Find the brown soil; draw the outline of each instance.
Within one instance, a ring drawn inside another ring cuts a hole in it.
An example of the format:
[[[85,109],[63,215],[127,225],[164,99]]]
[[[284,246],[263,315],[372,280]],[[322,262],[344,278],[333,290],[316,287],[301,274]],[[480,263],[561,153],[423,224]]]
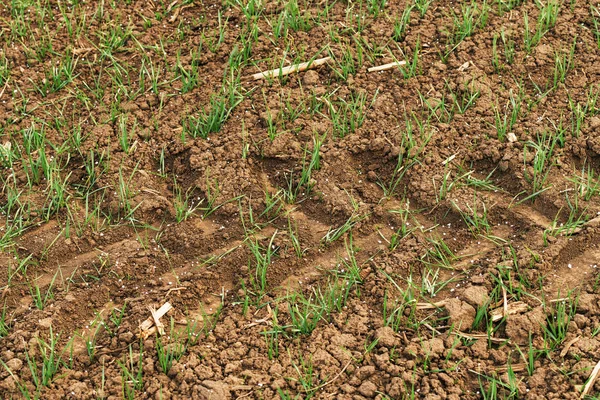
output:
[[[600,308],[598,264],[600,260],[600,197],[580,192],[572,177],[600,169],[600,120],[595,103],[577,135],[569,102],[585,104],[589,92],[600,90],[600,52],[594,36],[589,1],[563,2],[556,22],[530,54],[525,53],[523,18],[526,12],[533,28],[541,11],[532,1],[500,14],[494,1],[486,27],[477,29],[443,60],[458,2],[435,0],[422,19],[414,9],[405,37],[393,41],[394,21],[402,15],[406,1],[390,1],[376,19],[368,13],[361,35],[354,33],[349,1],[308,1],[300,8],[315,17],[330,3],[329,15],[306,32],[291,30],[285,64],[327,54],[326,43],[337,58],[349,47],[357,61],[357,40],[372,54],[344,82],[328,66],[270,81],[242,80],[243,99],[220,130],[205,139],[182,135],[184,120],[208,107],[210,95],[220,89],[227,63],[247,22],[239,7],[225,7],[215,0],[166,4],[136,0],[103,2],[83,1],[69,3],[48,1],[46,16],[39,16],[34,2],[22,9],[6,3],[0,7],[0,67],[5,59],[9,75],[0,89],[0,146],[24,149],[24,136],[30,129],[45,131],[44,156],[58,161],[59,174],[30,183],[40,149],[9,164],[2,157],[0,209],[7,224],[22,219],[24,229],[9,243],[1,239],[0,274],[7,332],[0,340],[0,397],[18,399],[26,392],[44,399],[119,399],[129,390],[139,399],[331,398],[340,399],[479,399],[496,383],[499,396],[532,399],[576,399],[600,356]],[[354,255],[359,274],[344,302],[306,335],[293,330],[294,292],[311,299],[344,277]],[[242,76],[279,66],[286,47],[284,39],[275,39],[267,19],[275,22],[283,6],[269,1],[258,20],[258,38]],[[565,139],[555,147],[542,193],[531,199],[534,154],[530,143],[559,126],[565,127]],[[343,138],[336,136],[328,104],[365,93],[368,107],[364,124]],[[319,164],[294,203],[284,201],[280,190],[296,184],[317,138],[325,135]],[[502,111],[522,85],[523,103],[509,140],[499,138],[494,125],[496,104]],[[74,79],[61,89],[40,93],[48,73],[69,54],[77,61]],[[40,372],[50,336],[58,334],[59,371],[37,390],[32,365]],[[430,115],[425,103],[438,104],[470,89],[480,95],[464,113]],[[163,320],[168,334],[140,339],[139,324],[167,300],[175,307]],[[368,74],[367,68],[412,55],[419,42],[419,74],[406,80],[398,69]],[[576,43],[573,61],[564,82],[551,89],[556,53]],[[262,254],[273,248],[264,293],[257,294],[253,242]],[[515,42],[514,64],[507,64],[499,39],[500,67],[493,68],[493,37],[503,31]],[[387,198],[379,183],[392,181],[399,156],[416,160]],[[131,28],[131,36],[114,51],[111,59],[104,56],[108,32]],[[188,196],[196,212],[181,222],[176,221],[177,190]],[[485,208],[490,231],[477,231],[462,218]],[[179,356],[165,374],[158,360],[157,340]],[[177,63],[187,70],[198,69],[198,84],[185,94]],[[51,202],[55,180],[67,181],[67,200],[54,209]],[[547,229],[569,223],[569,209],[588,223],[566,233]],[[330,244],[322,238],[354,217],[352,229]],[[520,311],[491,322],[491,309],[515,306],[524,303]],[[123,124],[133,133],[128,153],[119,142]],[[406,120],[413,122],[417,145],[408,151]],[[13,30],[19,17],[29,21],[30,31],[21,36]],[[146,72],[150,61],[159,75],[156,93]],[[412,232],[391,246],[392,234],[403,225]],[[564,326],[564,336],[554,346],[548,332]],[[136,370],[140,358],[140,388],[123,371]],[[275,116],[278,137],[269,138],[268,115]],[[217,46],[219,19],[228,23],[224,38]],[[295,228],[302,257],[295,252],[289,226]],[[23,208],[18,216],[10,200],[17,192]],[[77,149],[70,139],[80,128],[83,140]],[[34,304],[35,286],[40,287],[43,308]],[[416,122],[431,119],[420,139]],[[489,176],[492,191],[475,184]],[[97,165],[95,181],[85,165]],[[455,183],[443,193],[443,178]],[[50,42],[48,54],[35,52]],[[292,111],[302,106],[306,110],[294,118]],[[332,27],[340,31],[336,41],[330,34]],[[206,213],[211,198],[218,207]],[[265,196],[276,199],[270,210]],[[85,343],[95,347],[91,358]],[[600,393],[600,382],[589,393]],[[435,248],[447,257],[437,259]],[[535,359],[527,370],[529,353]]]

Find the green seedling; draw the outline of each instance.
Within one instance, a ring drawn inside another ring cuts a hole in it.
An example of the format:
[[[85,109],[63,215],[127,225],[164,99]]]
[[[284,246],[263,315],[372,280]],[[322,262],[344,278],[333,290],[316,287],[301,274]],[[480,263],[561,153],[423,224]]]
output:
[[[431,298],[437,297],[435,296],[448,285],[453,282],[459,278],[451,278],[447,280],[441,280],[439,268],[432,269],[426,266],[425,265],[421,279],[421,293],[428,296]]]
[[[275,192],[277,193],[272,194],[267,190],[265,190],[264,207],[263,211],[260,213],[259,218],[266,219],[266,223],[270,223],[279,217],[282,213],[285,207],[284,197],[285,196],[282,190]]]
[[[415,291],[415,286],[412,279],[412,274],[406,278],[407,284],[406,289],[402,289],[386,272],[382,273],[393,283],[400,296],[395,300],[393,304],[390,304],[390,300],[387,289],[384,293],[383,306],[382,314],[384,326],[388,326],[397,332],[403,327],[407,326],[413,329],[418,328],[422,323],[417,320],[416,311],[417,297]]]
[[[115,24],[111,24],[107,30],[96,30],[95,32],[98,38],[98,49],[103,59],[115,60],[114,53],[117,53],[133,36],[133,30],[130,25],[126,26],[122,24],[119,23]]]
[[[498,54],[498,46],[497,44],[499,35],[495,33],[492,39],[492,65],[493,67],[495,72],[498,73],[501,69],[500,58]]]
[[[415,8],[418,12],[419,13],[419,17],[422,18],[424,17],[429,7],[433,2],[435,0],[413,0],[413,4]]]
[[[313,171],[320,170],[320,149],[327,135],[320,136],[316,133],[313,137],[313,144],[312,149],[305,148],[300,175],[296,183],[292,172],[289,176],[287,187],[284,191],[284,196],[287,202],[291,204],[296,202],[300,194],[307,196],[309,195],[315,182],[312,178]],[[310,160],[308,158],[310,154]]]
[[[399,42],[404,40],[407,30],[410,24],[410,16],[411,12],[415,5],[407,5],[399,19],[397,16],[393,28],[393,32],[392,36],[393,40]]]
[[[58,271],[53,277],[46,290],[44,294],[39,285],[40,284],[34,283],[35,284],[28,283],[30,293],[32,296],[35,305],[39,310],[43,310],[47,304],[49,300],[54,299],[54,283],[58,275]]]
[[[124,399],[133,400],[135,397],[136,391],[140,391],[144,388],[143,381],[143,345],[140,341],[139,355],[137,357],[137,361],[131,344],[129,347],[128,356],[125,356],[124,361],[117,360],[117,364],[121,370],[122,388],[122,394]]]
[[[286,327],[280,326],[277,317],[278,311],[277,307],[272,310],[272,326],[270,330],[265,329],[261,334],[265,337],[265,341],[267,346],[267,353],[269,360],[277,359],[279,356],[279,343],[280,336],[284,336]]]
[[[233,111],[241,102],[243,98],[239,91],[239,82],[235,80],[231,82],[227,82],[222,90],[216,94],[211,95],[207,109],[203,107],[196,116],[190,116],[183,120],[183,137],[190,136],[194,138],[200,137],[206,139],[212,133],[216,133],[220,131],[223,125],[228,119]]]
[[[426,110],[427,114],[428,114],[427,119],[428,122],[434,119],[442,123],[448,123],[452,120],[453,116],[453,108],[446,97],[446,94],[443,94],[441,98],[428,98],[419,91],[418,90],[418,94],[421,102]]]
[[[169,343],[163,344],[163,338],[159,337],[156,337],[156,352],[157,350],[158,363],[164,373],[168,373],[172,366],[173,362],[179,360],[185,351],[185,345],[182,343],[175,340]]]
[[[6,303],[5,303],[2,308],[2,312],[0,315],[0,338],[4,338],[4,337],[8,336],[9,331],[11,326],[9,321],[7,319],[7,314]]]
[[[263,247],[258,240],[254,238],[247,238],[246,243],[250,250],[253,257],[249,261],[249,269],[254,272],[250,277],[250,281],[256,294],[260,298],[266,293],[267,287],[267,271],[279,249],[274,244],[278,231],[276,230],[271,237],[267,245]]]
[[[574,66],[574,57],[577,37],[575,37],[572,45],[567,52],[563,51],[557,52],[555,54],[555,64],[553,73],[552,86],[553,89],[557,89],[558,85],[565,82],[568,73]]]
[[[294,362],[290,353],[290,359],[292,359],[292,364],[297,373],[298,377],[295,379],[301,389],[306,395],[305,399],[309,399],[313,397],[318,389],[320,383],[321,383],[312,363],[312,358],[305,360],[300,352],[299,357],[299,365]]]
[[[544,3],[539,2],[540,8],[538,18],[535,29],[533,33],[530,30],[529,18],[527,12],[524,13],[524,44],[525,50],[528,54],[534,49],[541,40],[541,39],[549,30],[553,28],[556,23],[560,7],[560,0],[550,0]]]
[[[594,6],[595,5],[590,5],[590,12],[592,20],[593,26],[593,27],[592,31],[596,40],[596,43],[599,50],[600,48],[600,10],[599,8]]]
[[[537,141],[527,141],[523,147],[524,161],[524,177],[532,186],[532,198],[534,198],[547,189],[546,184],[551,168],[554,164],[553,161],[554,150],[558,142],[557,137],[550,135],[545,131],[537,135]],[[533,153],[532,167],[529,169],[527,161],[529,153]]]
[[[291,332],[308,335],[315,329],[320,321],[325,318],[324,315],[325,311],[312,302],[312,298],[307,298],[300,293],[294,293],[287,296],[288,302],[288,311],[290,318]]]
[[[567,335],[569,325],[575,315],[577,303],[577,297],[570,292],[566,300],[559,301],[551,308],[546,306],[546,310],[547,314],[546,323],[544,327],[544,338],[549,349],[554,350],[563,343]]]
[[[500,192],[504,190],[501,187],[494,185],[491,178],[496,171],[496,169],[492,170],[487,176],[480,178],[474,176],[475,172],[474,170],[466,171],[463,167],[459,166],[459,171],[461,175],[464,175],[463,181],[465,186],[471,187],[477,190],[481,190],[495,192]]]
[[[455,92],[451,88],[450,84],[446,80],[446,88],[449,92],[453,103],[452,110],[452,114],[458,113],[459,114],[464,114],[467,110],[469,108],[473,106],[480,95],[480,92],[474,88],[473,84],[465,84],[463,88],[461,88]]]
[[[302,249],[298,236],[298,230],[297,225],[289,216],[288,219],[288,234],[296,255],[298,258],[302,258],[309,249]]]
[[[386,5],[388,0],[367,0],[367,6],[368,10],[374,17],[378,17],[379,15],[384,9]]]
[[[581,173],[567,179],[575,184],[575,193],[586,201],[590,201],[594,197],[600,195],[600,177],[595,173],[593,168],[588,164],[584,164],[581,169]]]
[[[15,251],[15,256],[12,260],[8,262],[7,283],[5,287],[9,289],[12,285],[12,282],[15,277],[19,277],[27,275],[27,270],[29,265],[33,264],[33,254],[29,254],[26,258],[21,259]]]
[[[329,54],[335,64],[332,69],[337,77],[342,81],[346,82],[351,75],[355,75],[362,66],[363,64],[363,58],[362,47],[357,42],[357,49],[354,53],[349,45],[344,47],[340,56],[336,56],[330,49]]]
[[[404,79],[409,79],[416,76],[420,73],[419,64],[419,57],[421,46],[420,38],[417,38],[414,48],[412,52],[412,57],[408,54],[405,55],[405,65],[398,65],[398,69],[402,75]]]
[[[460,258],[454,254],[454,253],[443,239],[428,238],[427,240],[431,245],[433,247],[428,248],[425,254],[421,258],[422,263],[427,266],[437,266],[446,269],[452,269],[452,263]]]
[[[463,210],[455,201],[451,201],[453,208],[458,212],[472,234],[477,235],[487,235],[490,230],[490,224],[488,221],[486,204],[482,201],[478,201],[476,193],[473,200],[473,205],[465,204],[466,210]]]
[[[591,116],[597,115],[599,110],[597,106],[598,100],[600,93],[600,87],[597,85],[591,85],[586,97],[586,101],[582,103],[580,102],[576,102],[571,96],[569,92],[567,92],[569,108],[572,114],[572,127],[571,132],[573,136],[578,137],[586,119]]]
[[[86,337],[82,336],[90,362],[92,362],[95,358],[96,354],[98,334],[100,330],[100,328],[104,325],[96,320],[90,326],[91,329],[96,324],[96,329]]]
[[[518,96],[513,94],[512,89],[509,92],[509,100],[503,110],[501,110],[497,102],[493,108],[494,114],[494,125],[496,129],[498,140],[505,141],[508,133],[512,131],[520,115],[521,109],[521,102]]]
[[[1,54],[3,55],[0,55],[0,86],[4,86],[9,79],[10,75],[10,70],[8,60],[5,54]]]
[[[290,29],[296,32],[301,31],[307,32],[312,28],[315,22],[305,6],[301,6],[298,4],[298,0],[287,1],[284,11],[280,16],[282,28],[279,32],[284,31],[283,37],[287,36],[285,33]]]
[[[516,347],[518,352],[525,363],[527,372],[529,376],[533,375],[535,371],[535,363],[538,358],[542,352],[539,351],[534,347],[531,332],[528,339],[528,345],[526,353],[517,345]]]
[[[49,386],[60,369],[64,365],[63,356],[66,348],[59,352],[57,348],[59,339],[59,335],[54,335],[52,328],[50,327],[49,337],[48,341],[38,337],[37,341],[39,353],[39,364],[36,356],[31,356],[29,352],[25,352],[25,356],[29,370],[31,374],[32,381],[38,393],[42,387]]]
[[[191,187],[184,193],[174,178],[173,190],[174,198],[173,204],[175,211],[175,219],[177,223],[179,223],[186,220],[195,213],[196,209],[201,205],[201,201],[195,201],[193,193],[195,188]]]
[[[366,112],[373,106],[377,93],[373,97],[370,103],[367,106],[366,95],[364,91],[357,94],[351,94],[348,101],[341,99],[336,102],[327,101],[329,108],[329,114],[333,128],[334,135],[342,138],[354,132],[363,125],[366,118]]]
[[[189,68],[187,68],[182,64],[179,51],[177,53],[177,58],[175,64],[175,73],[181,82],[181,94],[185,94],[190,92],[196,88],[200,83],[200,78],[198,66],[198,61],[193,57],[191,62]],[[201,48],[197,50],[200,52]],[[202,46],[202,43],[199,45]]]
[[[47,97],[49,94],[57,92],[65,87],[75,79],[75,69],[78,61],[68,52],[61,60],[59,64],[55,66],[52,66],[50,70],[46,72],[45,76],[39,84],[34,84],[35,89],[39,92],[42,97]]]
[[[546,228],[543,232],[543,237],[544,245],[548,246],[548,236],[552,236],[555,237],[559,235],[567,237],[571,236],[584,226],[588,219],[585,209],[581,211],[579,210],[577,196],[573,204],[567,196],[567,202],[569,209],[567,220],[564,222],[559,222],[562,213],[562,209],[558,211],[550,227]]]
[[[321,241],[325,246],[332,243],[343,236],[346,233],[351,231],[355,225],[368,217],[368,215],[359,214],[355,212],[346,220],[346,222],[337,228],[331,227]]]
[[[521,5],[525,1],[523,0],[496,0],[496,3],[498,7],[498,12],[501,16],[505,13],[510,11]]]
[[[432,180],[433,184],[436,191],[436,198],[437,202],[445,200],[450,192],[462,182],[466,178],[472,173],[468,172],[465,172],[453,177],[452,172],[449,168],[449,162],[445,162],[445,171],[443,175],[439,178],[439,184],[434,177]]]
[[[442,56],[442,61],[445,62],[447,58],[460,44],[465,38],[469,37],[479,28],[484,28],[487,24],[490,7],[486,0],[481,4],[473,0],[470,2],[465,2],[461,4],[461,10],[458,15],[454,10],[451,10],[452,24],[452,31],[449,35],[447,46],[447,51]]]
[[[112,323],[116,331],[120,328],[122,321],[123,323],[123,318],[125,314],[125,311],[127,306],[127,302],[124,302],[123,306],[120,308],[116,308],[112,310],[109,319]]]

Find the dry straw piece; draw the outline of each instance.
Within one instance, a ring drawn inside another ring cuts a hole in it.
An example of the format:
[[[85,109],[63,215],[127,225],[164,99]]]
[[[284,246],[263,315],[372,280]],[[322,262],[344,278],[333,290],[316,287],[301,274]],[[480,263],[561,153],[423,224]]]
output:
[[[293,73],[300,72],[317,67],[324,64],[332,58],[330,57],[323,58],[317,59],[316,60],[298,64],[293,65],[286,67],[278,68],[268,71],[257,73],[252,75],[252,79],[255,80],[270,78],[288,75]]]
[[[580,399],[584,399],[593,386],[597,378],[600,373],[600,360],[596,365],[591,374],[581,393],[580,398]]]
[[[406,61],[398,61],[394,62],[382,65],[369,68],[368,67],[368,72],[375,72],[387,70],[391,69],[395,67],[406,65]]]
[[[151,335],[158,331],[160,335],[164,334],[164,325],[160,322],[160,318],[163,316],[173,308],[169,302],[166,302],[157,310],[149,308],[151,316],[144,321],[140,325],[140,336],[145,339]]]
[[[332,57],[325,57],[319,59],[289,66],[275,69],[268,71],[261,72],[251,75],[251,79],[256,80],[279,77],[315,68],[327,63]],[[367,72],[375,72],[388,70],[400,66],[406,65],[407,61],[396,61],[394,62],[368,68]]]

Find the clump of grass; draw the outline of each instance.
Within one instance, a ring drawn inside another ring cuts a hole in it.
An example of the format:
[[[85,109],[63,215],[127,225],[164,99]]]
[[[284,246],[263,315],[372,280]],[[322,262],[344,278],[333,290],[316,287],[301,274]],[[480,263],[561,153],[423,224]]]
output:
[[[258,240],[254,238],[247,238],[246,243],[253,257],[249,261],[249,269],[254,272],[250,276],[250,281],[259,301],[266,292],[267,288],[267,272],[274,258],[278,251],[278,247],[274,246],[274,242],[278,232],[275,231],[266,246],[262,246]]]
[[[555,148],[559,140],[557,136],[554,136],[545,131],[537,135],[537,140],[526,142],[523,148],[524,160],[524,177],[532,186],[532,193],[530,198],[534,198],[549,188],[546,185],[550,170],[553,165],[553,157]],[[526,161],[530,152],[534,154],[531,168],[529,168]]]
[[[555,57],[555,64],[553,73],[552,84],[551,88],[556,89],[558,85],[565,82],[568,73],[574,66],[574,57],[577,37],[575,37],[572,46],[566,51],[562,51],[556,52]]]
[[[140,341],[140,347],[138,357],[135,356],[132,345],[129,345],[129,350],[128,354],[123,361],[117,360],[118,365],[121,370],[122,388],[122,392],[123,398],[130,400],[134,399],[136,395],[136,391],[139,391],[143,389],[143,360],[144,354],[143,345]]]
[[[482,201],[478,201],[476,193],[473,200],[473,205],[465,204],[466,210],[463,210],[455,201],[451,201],[454,208],[458,211],[471,233],[475,235],[485,235],[489,233],[490,229],[490,224],[488,221],[486,204]]]
[[[487,25],[490,7],[486,0],[482,4],[474,0],[469,1],[471,2],[462,2],[460,12],[456,13],[453,9],[451,12],[452,22],[452,26],[447,45],[447,51],[442,56],[442,61],[445,61],[449,55],[451,53],[456,49],[465,38],[472,36],[476,29],[483,28]]]
[[[410,15],[415,5],[407,5],[403,11],[402,15],[398,18],[396,17],[393,28],[392,39],[398,42],[401,41],[405,38],[405,36],[410,23]]]
[[[550,350],[554,350],[563,343],[567,335],[569,325],[575,315],[577,304],[577,296],[571,292],[567,296],[567,300],[564,300],[556,302],[553,307],[546,307],[547,316],[546,320],[546,324],[544,328],[544,337],[546,344]]]
[[[578,202],[578,195],[576,195],[573,201],[567,196],[567,202],[569,210],[567,219],[564,223],[559,222],[562,213],[562,209],[558,211],[550,227],[546,228],[543,233],[544,246],[548,246],[548,236],[552,236],[556,237],[557,235],[570,236],[574,234],[579,229],[585,225],[589,218],[587,215],[586,210],[580,210]]]
[[[167,343],[163,343],[164,338],[160,337],[156,337],[156,348],[158,360],[158,363],[164,373],[168,373],[172,366],[174,361],[179,360],[183,355],[185,351],[185,347],[184,343],[180,342],[176,339]],[[171,334],[173,334],[174,330],[171,330]]]
[[[52,279],[44,293],[37,282],[33,283],[34,284],[29,283],[29,290],[32,296],[35,305],[39,310],[43,310],[48,302],[50,300],[54,298],[54,283],[58,274],[58,271]]]
[[[49,386],[56,375],[62,366],[66,365],[63,359],[64,354],[67,348],[59,351],[57,347],[59,340],[59,335],[53,333],[52,327],[50,329],[48,341],[38,337],[39,363],[35,356],[30,356],[28,351],[25,353],[27,365],[31,373],[34,385],[38,391],[44,386]]]
[[[526,52],[529,53],[535,48],[542,38],[549,30],[553,28],[557,20],[561,2],[558,0],[549,0],[544,3],[539,2],[539,8],[540,8],[537,22],[533,34],[530,30],[529,17],[526,11],[523,16],[524,32],[524,47]]]
[[[8,335],[10,327],[10,323],[7,319],[7,314],[6,303],[5,303],[2,309],[2,311],[0,315],[0,338],[6,337]]]
[[[589,164],[587,165],[584,164],[581,169],[581,173],[567,179],[575,184],[575,188],[577,195],[584,199],[585,201],[589,201],[594,197],[600,195],[600,177],[595,173],[593,168]]]
[[[182,189],[174,178],[173,190],[174,198],[173,204],[175,211],[175,219],[177,223],[179,223],[186,220],[195,213],[196,209],[201,205],[201,201],[196,201],[193,194],[194,188],[190,188],[183,193]]]
[[[368,215],[364,214],[360,214],[355,211],[342,225],[336,228],[331,227],[325,235],[321,240],[324,245],[327,245],[332,243],[340,238],[345,234],[351,231],[356,224],[368,217]]]
[[[228,82],[224,83],[224,87],[217,93],[210,96],[208,108],[203,108],[198,112],[196,116],[189,116],[183,120],[183,129],[182,137],[190,136],[194,138],[200,137],[206,139],[210,134],[219,132],[224,124],[230,116],[235,107],[240,104],[243,98],[239,91],[239,80],[233,78]]]
[[[590,5],[590,12],[592,20],[593,26],[592,31],[596,40],[596,43],[599,50],[600,48],[600,10],[599,8],[594,6],[595,5]]]
[[[312,178],[313,172],[318,170],[321,168],[320,159],[320,151],[326,137],[326,135],[321,136],[318,134],[313,135],[313,143],[312,148],[306,147],[304,153],[301,171],[297,180],[293,179],[295,174],[291,173],[288,178],[287,187],[282,190],[285,198],[288,203],[292,204],[296,202],[300,194],[307,196],[310,194],[315,182]]]
[[[342,138],[354,132],[363,125],[366,118],[366,113],[372,106],[375,100],[376,94],[372,99],[371,103],[367,106],[367,96],[365,92],[360,92],[357,94],[351,94],[348,100],[340,99],[336,102],[329,102],[329,113],[333,127],[333,131],[336,136]]]
[[[452,269],[452,263],[460,258],[455,255],[446,242],[441,238],[429,238],[427,239],[431,246],[421,258],[421,261],[424,265],[438,267],[446,269]]]

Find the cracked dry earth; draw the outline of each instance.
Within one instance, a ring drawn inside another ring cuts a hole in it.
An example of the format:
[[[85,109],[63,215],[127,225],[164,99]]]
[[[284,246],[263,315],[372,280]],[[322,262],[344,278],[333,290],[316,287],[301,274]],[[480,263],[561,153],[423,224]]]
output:
[[[0,326],[0,397],[7,399],[478,399],[483,398],[578,399],[600,357],[600,247],[600,111],[595,101],[600,91],[600,61],[594,1],[559,1],[557,19],[528,52],[522,39],[534,30],[545,3],[533,1],[432,2],[422,15],[413,7],[403,33],[394,30],[410,2],[389,0],[380,13],[371,12],[372,1],[298,1],[307,25],[278,37],[273,33],[279,19],[295,2],[203,1],[182,2],[17,0],[0,4],[0,174],[1,178],[0,279],[4,309]],[[237,76],[236,102],[221,127],[204,138],[190,135],[190,119],[215,106],[210,99]],[[333,57],[327,64],[289,76],[253,81],[248,75],[314,57]],[[466,13],[465,4],[474,7],[479,24],[454,47],[453,17]],[[139,325],[167,301],[174,308],[161,318],[165,335],[143,334]],[[413,57],[418,59],[413,75],[400,68],[368,73],[368,68]],[[239,69],[228,70],[233,55],[239,54],[250,29],[256,37]],[[70,59],[76,66],[64,85],[47,80]],[[587,399],[600,395],[600,383],[586,386]],[[343,59],[354,69],[346,76],[341,69]],[[244,14],[250,3],[257,5],[250,18]],[[361,98],[358,109],[346,108]],[[489,6],[485,22],[478,17]]]

